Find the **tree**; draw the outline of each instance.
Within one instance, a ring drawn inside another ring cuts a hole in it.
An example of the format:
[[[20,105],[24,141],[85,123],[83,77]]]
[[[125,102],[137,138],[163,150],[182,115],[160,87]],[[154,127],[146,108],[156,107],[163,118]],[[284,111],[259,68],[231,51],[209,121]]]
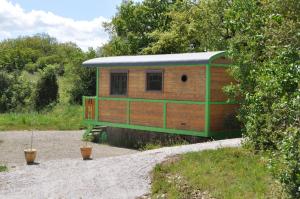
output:
[[[70,101],[68,101],[72,104],[81,104],[82,102],[82,96],[95,96],[96,94],[96,69],[94,68],[82,68],[81,63],[85,60],[94,58],[98,56],[96,51],[94,49],[90,48],[89,48],[88,52],[85,53],[78,62],[78,63],[73,66],[71,72],[73,75],[72,79],[73,83],[74,86],[71,88],[70,93]]]
[[[108,44],[104,45],[101,50],[102,56],[125,55],[141,54],[143,49],[149,45],[153,41],[149,34],[156,30],[166,30],[169,28],[170,16],[168,16],[168,12],[176,1],[174,0],[146,0],[140,3],[135,3],[132,1],[127,1],[122,3],[118,10],[117,14],[115,15],[110,23],[106,23],[105,26],[106,30],[110,33],[111,39]]]
[[[29,103],[28,101],[29,101],[32,89],[30,86],[29,82],[24,79],[23,77],[18,74],[12,73],[10,74],[4,71],[0,72],[0,113],[16,110],[21,110],[25,108]]]
[[[34,100],[35,109],[39,111],[53,103],[57,102],[58,98],[58,86],[56,74],[54,69],[51,65],[46,67],[42,72],[41,70],[41,77],[37,84],[35,93]]]

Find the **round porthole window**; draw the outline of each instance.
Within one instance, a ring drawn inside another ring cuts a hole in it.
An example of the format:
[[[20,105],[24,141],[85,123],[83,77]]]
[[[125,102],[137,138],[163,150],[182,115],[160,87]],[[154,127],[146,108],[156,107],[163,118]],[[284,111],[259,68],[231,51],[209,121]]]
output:
[[[181,76],[181,80],[182,82],[186,82],[188,79],[187,74],[186,76],[185,74]]]

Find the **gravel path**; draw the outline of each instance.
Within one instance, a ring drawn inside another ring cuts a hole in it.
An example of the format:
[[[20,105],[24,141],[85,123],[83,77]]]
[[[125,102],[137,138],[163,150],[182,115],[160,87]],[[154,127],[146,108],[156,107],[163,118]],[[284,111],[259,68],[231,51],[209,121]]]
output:
[[[135,198],[149,192],[150,190],[150,180],[149,173],[157,163],[161,162],[169,156],[194,151],[199,151],[209,149],[214,149],[222,147],[233,147],[240,146],[241,139],[231,139],[226,140],[172,147],[169,147],[127,155],[112,157],[95,159],[91,161],[84,161],[77,159],[72,159],[50,160],[34,166],[22,166],[13,171],[9,172],[0,173],[0,198],[36,198],[40,199],[45,198],[97,198],[110,199]]]
[[[42,163],[48,160],[53,160],[69,158],[72,159],[81,159],[80,146],[85,144],[81,140],[82,135],[84,131],[38,131],[34,132],[33,147],[39,150],[38,151],[36,162]],[[8,131],[4,132],[0,132],[0,163],[8,166],[9,167],[14,167],[26,164],[25,163],[24,154],[24,148],[30,148],[31,131]],[[90,143],[93,147],[93,154],[94,158],[107,157],[136,153],[138,151],[124,148],[113,147],[108,145],[103,145]]]

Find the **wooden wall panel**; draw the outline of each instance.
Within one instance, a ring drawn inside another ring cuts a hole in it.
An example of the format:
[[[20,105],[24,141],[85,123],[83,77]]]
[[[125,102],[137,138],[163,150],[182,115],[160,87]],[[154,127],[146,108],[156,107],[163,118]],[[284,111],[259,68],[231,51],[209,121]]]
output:
[[[167,128],[177,129],[188,130],[200,131],[204,131],[205,125],[205,105],[182,104],[168,103],[167,106]]]
[[[130,124],[147,126],[162,127],[163,127],[163,103],[143,102],[131,102],[130,105]]]
[[[231,60],[227,58],[223,57],[219,57],[221,58],[218,58],[211,63],[214,64],[230,64],[231,62]]]
[[[238,108],[240,106],[236,104],[228,104],[226,105],[211,105],[211,124],[210,131],[217,132],[217,131],[221,131],[238,130],[239,128],[235,125],[237,125],[235,116]]]
[[[227,68],[221,67],[212,67],[211,70],[211,100],[209,100],[213,102],[216,101],[226,101],[228,98],[223,91],[222,88],[226,85],[230,84],[231,82],[235,82],[233,78],[230,76],[226,70],[227,70]]]
[[[95,99],[85,99],[84,104],[85,102],[85,109],[84,118],[87,119],[93,119],[91,120],[95,119]]]
[[[166,68],[164,76],[165,80],[164,87],[164,92],[167,99],[191,100],[204,101],[205,99],[205,67],[175,67],[173,68]],[[188,78],[186,82],[181,82],[181,77],[183,74],[187,75],[187,79]]]
[[[129,73],[128,84],[128,96],[124,97],[136,98],[157,99],[167,99],[205,101],[205,67],[199,66],[184,66],[182,67],[163,67],[159,68],[155,67],[127,68]],[[146,91],[146,71],[154,69],[162,69],[164,73],[163,88],[163,92],[151,91]],[[110,87],[110,70],[106,68],[100,68],[99,83],[99,96],[109,97],[110,95],[109,91]],[[187,75],[188,79],[185,83],[181,81],[181,77],[183,74]]]
[[[103,100],[99,100],[99,120],[102,121],[120,123],[126,123],[127,121],[127,102],[125,101],[115,101]]]
[[[109,96],[110,94],[110,70],[106,68],[100,68],[99,73],[100,71],[99,76],[99,81],[98,79],[99,87],[98,85],[99,92],[98,90],[99,96]]]

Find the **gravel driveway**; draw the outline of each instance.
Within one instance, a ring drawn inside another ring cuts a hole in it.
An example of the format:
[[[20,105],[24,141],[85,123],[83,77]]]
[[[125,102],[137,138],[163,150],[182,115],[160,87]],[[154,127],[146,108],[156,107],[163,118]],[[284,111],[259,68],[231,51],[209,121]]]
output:
[[[209,149],[214,149],[222,147],[235,147],[240,146],[241,139],[231,139],[226,140],[172,147],[169,147],[121,156],[101,158],[96,158],[90,161],[83,161],[79,159],[65,159],[45,161],[38,165],[30,166],[21,166],[12,171],[8,172],[0,173],[0,198],[35,198],[41,199],[46,198],[97,198],[110,199],[135,198],[149,192],[150,190],[150,172],[156,164],[161,162],[169,156],[194,151],[199,151]]]
[[[34,132],[33,147],[38,150],[37,158],[36,162],[43,163],[48,160],[55,160],[68,158],[73,159],[81,159],[80,146],[86,144],[80,140],[84,131],[38,131]],[[8,131],[6,132],[0,132],[0,164],[4,164],[10,167],[14,167],[26,164],[25,163],[24,154],[23,150],[26,148],[30,148],[31,131]],[[90,143],[93,147],[93,154],[94,158],[107,157],[135,153],[138,151],[124,148],[113,147],[108,145],[103,145]]]

